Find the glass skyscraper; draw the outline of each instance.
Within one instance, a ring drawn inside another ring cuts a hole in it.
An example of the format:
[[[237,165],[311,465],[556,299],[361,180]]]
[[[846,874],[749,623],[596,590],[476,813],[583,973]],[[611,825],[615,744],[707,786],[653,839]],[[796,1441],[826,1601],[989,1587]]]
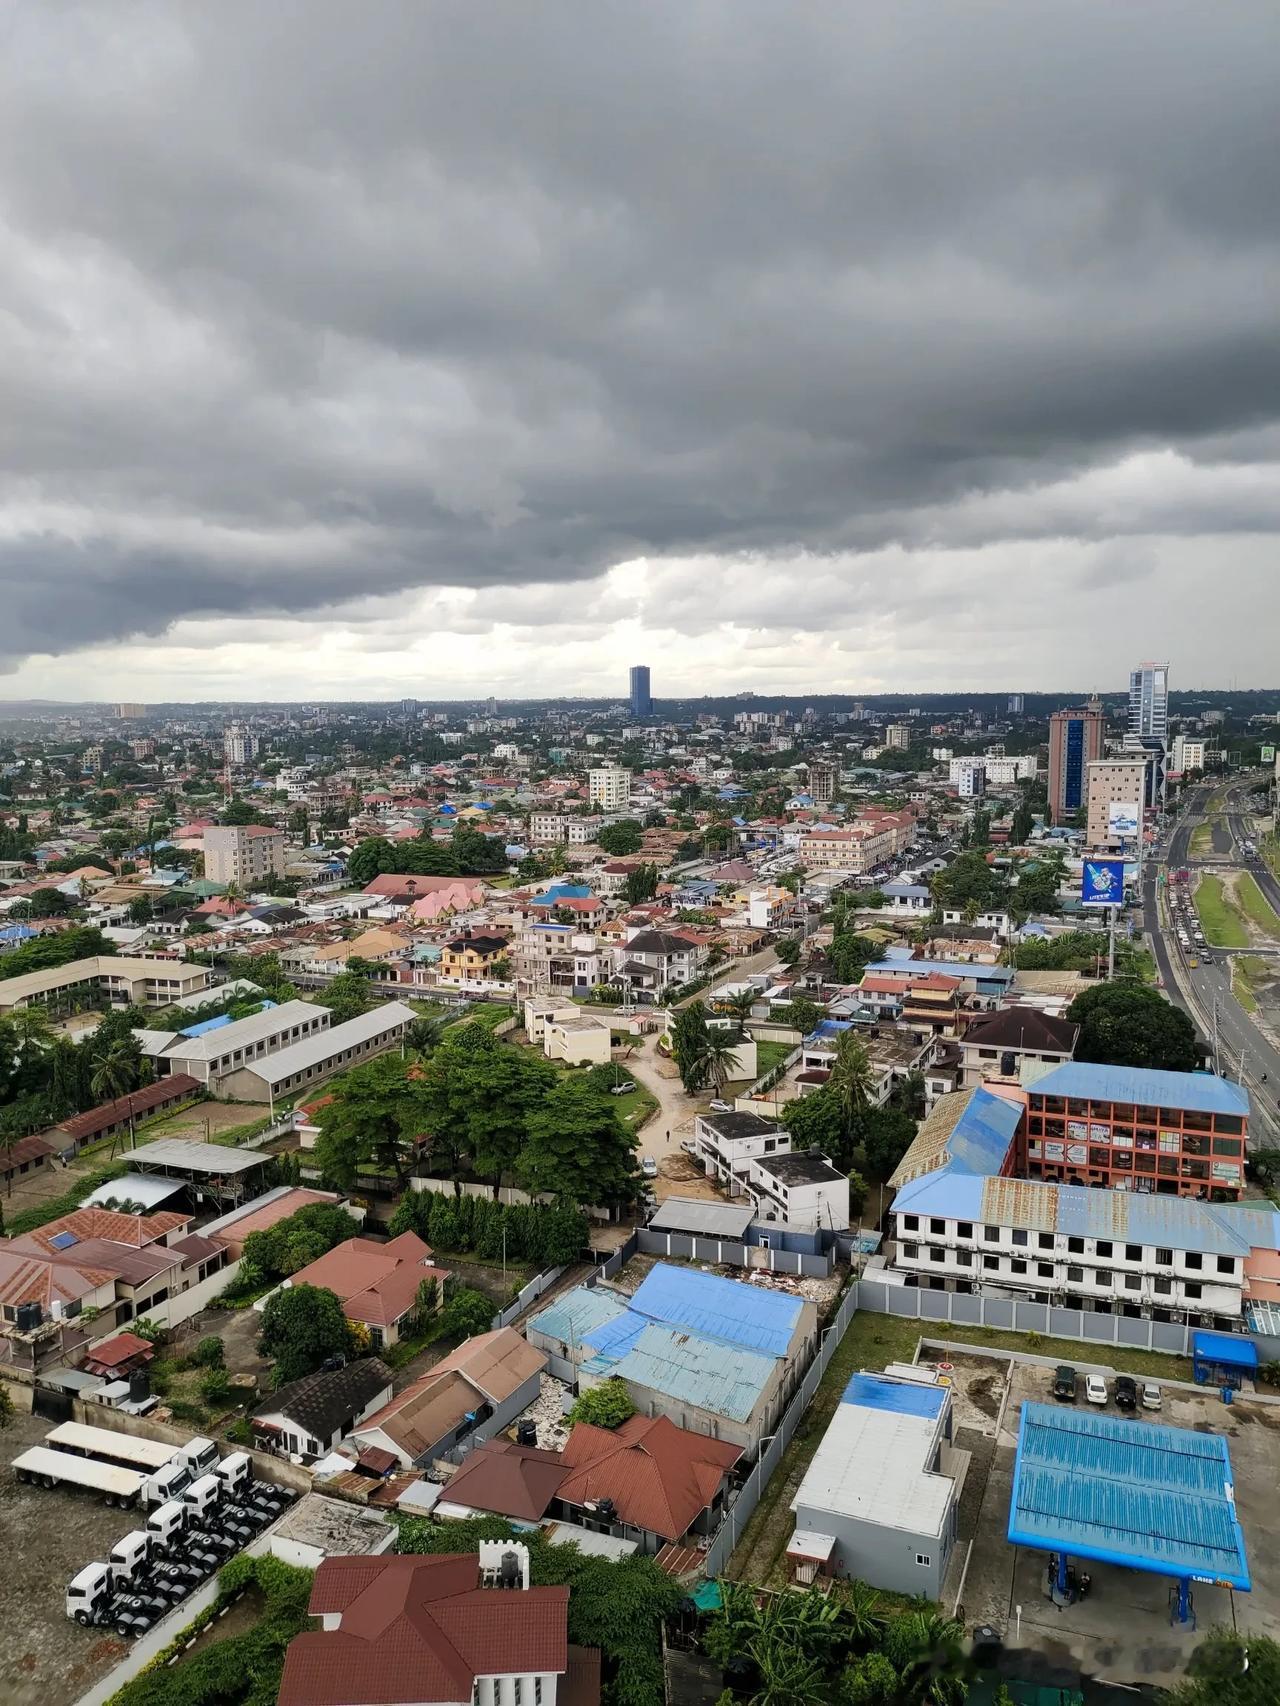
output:
[[[649,666],[640,665],[630,668],[630,708],[633,716],[639,718],[649,717],[652,710]]]

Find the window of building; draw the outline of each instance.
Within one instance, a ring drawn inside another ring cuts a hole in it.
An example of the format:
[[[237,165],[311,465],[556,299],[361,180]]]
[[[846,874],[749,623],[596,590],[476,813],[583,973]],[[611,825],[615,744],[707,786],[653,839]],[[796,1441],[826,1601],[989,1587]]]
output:
[[[1187,1281],[1184,1286],[1185,1296],[1189,1299],[1200,1299],[1203,1294],[1203,1289],[1201,1283]]]
[[[986,1255],[983,1259],[983,1264],[985,1270],[992,1271],[999,1271],[1000,1257],[993,1255]]]
[[[1038,1247],[1043,1250],[1053,1250],[1055,1243],[1055,1239],[1053,1234],[1045,1233],[1041,1232],[1038,1236]]]
[[[958,1265],[971,1266],[973,1258],[971,1253],[967,1251],[961,1250],[954,1253],[954,1259]]]
[[[916,1564],[921,1567],[931,1567],[931,1556],[923,1554],[916,1554]]]
[[[1219,1256],[1217,1259],[1217,1270],[1220,1275],[1234,1275],[1235,1271],[1235,1258],[1227,1256]]]
[[[909,1231],[917,1231],[919,1228],[919,1221],[917,1215],[906,1214],[901,1217],[902,1225],[903,1229]]]
[[[1100,1287],[1109,1287],[1112,1282],[1112,1277],[1110,1273],[1104,1270],[1095,1270],[1094,1275],[1094,1282]]]
[[[919,1248],[917,1244],[907,1243],[902,1246],[902,1252],[904,1259],[918,1259],[919,1253]]]
[[[1069,1265],[1067,1269],[1067,1279],[1068,1283],[1077,1284],[1083,1284],[1083,1270],[1080,1266]]]
[[[960,1238],[973,1238],[973,1224],[965,1221],[961,1221],[957,1223],[957,1236]]]
[[[1166,1276],[1155,1276],[1153,1283],[1154,1290],[1157,1294],[1166,1295],[1172,1292],[1172,1281]]]
[[[1186,1252],[1184,1258],[1186,1267],[1190,1270],[1195,1271],[1201,1270],[1203,1266],[1203,1258],[1201,1254],[1197,1252]]]
[[[1157,1247],[1156,1252],[1156,1261],[1157,1265],[1166,1266],[1171,1266],[1173,1262],[1173,1253],[1171,1248],[1163,1247]]]
[[[1138,1291],[1141,1287],[1141,1276],[1133,1275],[1125,1275],[1124,1280],[1125,1288],[1134,1291]]]
[[[1012,1233],[1012,1241],[1015,1246],[1022,1247],[1027,1247],[1029,1240],[1029,1233],[1025,1230],[1015,1229]]]
[[[1212,1141],[1212,1150],[1214,1155],[1237,1157],[1241,1154],[1241,1145],[1239,1139],[1214,1137]]]
[[[1054,1268],[1052,1264],[1041,1262],[1037,1264],[1037,1271],[1038,1277],[1050,1279],[1054,1276]]]
[[[1010,1265],[1012,1274],[1026,1274],[1028,1266],[1026,1260],[1018,1258],[1012,1258]]]
[[[1138,1244],[1126,1244],[1125,1249],[1125,1260],[1132,1262],[1140,1262],[1142,1259],[1142,1246]]]
[[[946,1223],[944,1219],[935,1217],[930,1219],[930,1229],[931,1233],[940,1235],[945,1233],[946,1227]]]
[[[940,1248],[934,1247],[929,1249],[929,1257],[932,1262],[942,1262],[945,1258],[946,1252]]]
[[[998,1243],[1000,1240],[1000,1229],[996,1226],[987,1224],[984,1228],[984,1240],[989,1243]]]
[[[1105,1240],[1098,1240],[1095,1245],[1096,1255],[1100,1258],[1110,1258],[1113,1253],[1113,1245],[1111,1241]]]
[[[1078,1254],[1083,1254],[1085,1246],[1083,1237],[1069,1236],[1067,1240],[1067,1248],[1069,1253]]]

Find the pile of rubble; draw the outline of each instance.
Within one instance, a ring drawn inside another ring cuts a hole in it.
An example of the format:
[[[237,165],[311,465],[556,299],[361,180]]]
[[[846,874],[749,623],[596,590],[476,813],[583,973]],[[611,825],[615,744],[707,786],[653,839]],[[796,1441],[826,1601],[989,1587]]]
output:
[[[544,1373],[540,1377],[540,1395],[522,1414],[518,1420],[533,1420],[537,1434],[536,1443],[539,1449],[560,1450],[565,1445],[569,1431],[565,1401],[572,1402],[572,1394],[564,1383]]]

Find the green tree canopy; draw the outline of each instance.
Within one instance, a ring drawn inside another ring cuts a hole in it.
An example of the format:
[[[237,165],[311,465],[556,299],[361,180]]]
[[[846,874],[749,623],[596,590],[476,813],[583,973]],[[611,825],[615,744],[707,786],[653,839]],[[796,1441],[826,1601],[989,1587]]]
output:
[[[258,1344],[260,1354],[272,1358],[275,1364],[275,1385],[280,1386],[314,1372],[331,1356],[348,1354],[353,1348],[351,1329],[336,1295],[326,1288],[302,1285],[279,1289],[265,1301]]]
[[[639,1184],[635,1155],[636,1136],[622,1119],[613,1100],[581,1076],[562,1077],[527,1115],[527,1140],[515,1166],[522,1185],[533,1194],[544,1192],[573,1205],[617,1206],[634,1201]]]
[[[555,1068],[538,1056],[499,1041],[488,1027],[472,1023],[451,1029],[422,1070],[424,1129],[430,1133],[432,1165],[454,1176],[468,1162],[476,1175],[496,1182],[512,1170],[524,1144],[530,1115],[557,1082]]]
[[[480,1291],[463,1287],[453,1292],[446,1300],[441,1318],[445,1334],[464,1340],[490,1330],[496,1310],[492,1301]]]
[[[982,912],[1004,903],[1006,892],[1006,883],[988,864],[983,853],[975,851],[960,854],[943,870],[935,873],[930,885],[935,901],[944,906]]]
[[[408,1173],[421,1135],[427,1130],[429,1100],[420,1076],[395,1054],[384,1054],[352,1068],[334,1092],[334,1099],[324,1110],[314,1156],[324,1178],[336,1188],[350,1192],[361,1172],[377,1172],[403,1182]]]
[[[332,1025],[341,1024],[368,1011],[373,1004],[374,998],[369,977],[361,970],[350,967],[338,974],[322,989],[315,993],[315,1003],[330,1009]]]
[[[636,853],[641,849],[643,842],[643,832],[640,823],[633,819],[624,819],[614,824],[604,826],[597,835],[598,844],[604,852],[615,857]]]
[[[1280,1698],[1280,1644],[1264,1635],[1221,1628],[1214,1630],[1191,1654],[1187,1678],[1170,1692],[1170,1706],[1273,1706]]]
[[[615,1429],[636,1413],[636,1407],[631,1398],[625,1382],[617,1377],[611,1377],[596,1387],[582,1389],[569,1415],[570,1422],[583,1422],[606,1429]]]
[[[1104,983],[1084,991],[1072,1003],[1066,1016],[1081,1027],[1076,1053],[1076,1060],[1177,1071],[1194,1071],[1201,1063],[1194,1025],[1188,1016],[1153,989],[1128,984]]]

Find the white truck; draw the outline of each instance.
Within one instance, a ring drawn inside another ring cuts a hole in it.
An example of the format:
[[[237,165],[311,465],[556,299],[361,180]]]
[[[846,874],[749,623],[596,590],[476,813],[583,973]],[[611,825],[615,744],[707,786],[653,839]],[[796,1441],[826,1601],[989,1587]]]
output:
[[[209,1474],[200,1477],[182,1492],[182,1503],[186,1507],[188,1524],[193,1527],[199,1526],[206,1517],[218,1504],[224,1494],[224,1483],[217,1475]]]
[[[127,1534],[113,1546],[107,1560],[117,1587],[133,1581],[138,1575],[151,1562],[153,1549],[152,1537],[146,1529],[136,1529]]]
[[[179,1497],[165,1503],[152,1511],[147,1520],[147,1531],[152,1537],[155,1550],[160,1554],[167,1554],[179,1540],[188,1527],[188,1510]]]
[[[252,1478],[252,1462],[246,1453],[239,1451],[232,1453],[214,1465],[212,1472],[221,1482],[228,1496],[243,1490],[247,1490]]]

